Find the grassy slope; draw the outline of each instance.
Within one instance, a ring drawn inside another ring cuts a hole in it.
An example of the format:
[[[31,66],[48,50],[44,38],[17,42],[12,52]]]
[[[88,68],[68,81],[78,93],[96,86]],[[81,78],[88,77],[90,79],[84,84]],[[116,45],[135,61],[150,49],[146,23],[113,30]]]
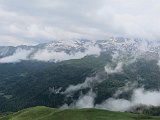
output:
[[[113,112],[104,110],[92,109],[77,109],[61,110],[45,107],[35,107],[27,109],[26,109],[13,114],[11,114],[1,118],[0,116],[0,120],[160,120],[160,117],[151,117],[142,115],[138,115],[129,113]]]

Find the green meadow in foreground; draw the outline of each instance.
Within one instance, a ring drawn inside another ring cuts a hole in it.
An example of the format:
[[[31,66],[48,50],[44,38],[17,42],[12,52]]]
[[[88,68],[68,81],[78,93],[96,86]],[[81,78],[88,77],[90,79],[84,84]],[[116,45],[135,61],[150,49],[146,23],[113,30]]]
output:
[[[8,115],[1,115],[0,120],[160,120],[160,117],[156,117],[148,116],[137,114],[126,113],[118,112],[113,112],[105,110],[93,109],[71,109],[63,110],[55,109],[47,107],[43,107],[40,106],[36,107],[30,108],[14,113],[12,113]]]

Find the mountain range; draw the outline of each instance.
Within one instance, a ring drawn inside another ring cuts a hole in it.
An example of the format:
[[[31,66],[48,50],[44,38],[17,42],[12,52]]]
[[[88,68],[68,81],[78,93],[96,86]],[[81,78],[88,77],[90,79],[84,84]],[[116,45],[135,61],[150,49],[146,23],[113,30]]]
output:
[[[109,51],[115,52],[116,51],[127,54],[135,54],[139,53],[139,51],[147,53],[147,54],[152,53],[152,55],[157,56],[155,55],[159,53],[160,47],[160,43],[156,42],[149,41],[141,39],[132,39],[128,38],[118,37],[116,38],[112,37],[105,40],[94,40],[96,41],[84,39],[74,40],[63,41],[65,40],[56,41],[56,40],[49,43],[37,44],[39,45],[32,46],[28,46],[24,45],[13,47],[15,46],[0,46],[0,63],[11,62],[12,62],[12,58],[14,63],[15,62],[22,60],[31,60],[50,61],[60,61],[72,59],[78,59],[83,57],[87,55],[92,55],[94,54],[99,56],[100,52]]]
[[[159,52],[160,44],[156,41],[149,41],[141,39],[117,38],[111,38],[104,40],[85,40],[87,39],[64,41],[53,41],[49,43],[40,44],[33,46],[28,46],[24,45],[13,47],[15,46],[4,46],[0,47],[0,104],[0,111],[3,112],[18,111],[28,107],[39,106],[45,106],[64,109],[83,108],[92,108],[105,109],[115,111],[124,111],[140,113],[153,107],[159,107],[160,103],[159,101],[160,91],[160,81]],[[159,112],[153,114],[159,115]]]

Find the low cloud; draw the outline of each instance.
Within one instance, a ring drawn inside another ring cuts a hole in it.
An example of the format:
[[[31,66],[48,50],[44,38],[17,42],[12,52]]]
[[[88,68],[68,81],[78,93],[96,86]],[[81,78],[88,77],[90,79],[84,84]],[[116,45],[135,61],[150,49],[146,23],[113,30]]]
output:
[[[32,50],[29,50],[17,49],[15,53],[13,55],[5,57],[0,59],[0,63],[13,63],[20,62],[22,60],[28,60],[28,56],[29,56]]]
[[[118,90],[114,93],[113,97],[116,98],[120,96],[122,94],[126,92],[133,91],[136,87],[137,89],[138,83],[136,82],[127,82],[125,85],[125,86],[118,88]]]
[[[67,104],[62,105],[60,108],[61,109],[76,108],[94,108],[94,104],[96,95],[91,89],[89,92],[85,94],[81,94],[78,99],[79,100],[74,101],[73,103],[68,106]]]
[[[47,49],[40,49],[36,51],[33,49],[35,48],[28,50],[20,48],[18,48],[14,54],[6,57],[0,58],[0,63],[11,63],[20,62],[22,60],[30,60],[45,61],[49,61],[56,62],[68,60],[73,59],[80,59],[86,56],[91,55],[95,55],[95,57],[100,55],[101,51],[101,49],[97,46],[91,46],[89,47],[83,52],[80,51],[69,54],[68,54],[63,51],[58,51],[60,52],[53,51],[55,50],[50,51]]]
[[[84,51],[86,52],[79,52],[68,54],[64,52],[61,52],[49,51],[45,49],[43,50],[41,50],[34,54],[35,55],[31,58],[33,59],[43,61],[60,61],[74,59],[79,59],[84,57],[88,55],[95,55],[99,56],[101,51],[101,49],[99,47],[95,46],[91,46],[86,50]]]
[[[105,72],[107,72],[109,74],[119,73],[123,72],[123,64],[124,63],[121,62],[117,63],[118,64],[114,67],[110,66],[111,65],[106,65],[105,68]]]
[[[120,112],[129,111],[131,110],[135,107],[142,106],[140,105],[151,106],[160,106],[160,91],[152,91],[146,90],[142,87],[143,88],[137,88],[138,83],[127,83],[125,86],[118,89],[113,95],[114,96],[107,99],[103,102],[100,104],[95,104],[96,93],[92,91],[92,85],[93,83],[97,84],[103,81],[99,81],[98,76],[95,80],[95,78],[87,78],[85,82],[84,83],[73,86],[73,85],[68,87],[64,93],[66,94],[70,94],[74,92],[82,89],[89,88],[91,89],[88,93],[80,95],[80,96],[78,99],[68,106],[66,104],[63,106],[62,107],[63,109],[70,108],[93,108],[104,109],[114,111],[122,111]],[[125,92],[130,92],[128,91],[133,91],[130,99],[127,99],[123,98],[119,99],[119,95],[123,94]],[[95,82],[96,81],[98,82]]]
[[[95,106],[95,108],[104,109],[110,110],[113,111],[124,111],[128,110],[131,106],[132,105],[130,101],[123,99],[118,99],[110,98],[108,99],[102,103]]]
[[[106,79],[101,79],[99,75],[94,76],[96,77],[87,77],[85,81],[82,83],[75,85],[71,85],[66,89],[64,93],[67,94],[69,94],[76,91],[87,88],[91,88],[95,86],[93,85],[96,85],[104,81]]]
[[[110,98],[106,100],[101,104],[95,106],[96,108],[100,108],[114,111],[128,111],[134,107],[142,105],[151,106],[160,106],[160,91],[147,91],[143,89],[145,88],[139,88],[134,90],[130,100],[124,99],[122,99]]]
[[[91,91],[93,90],[90,91],[86,94],[85,95],[81,95],[77,101],[76,100],[75,107],[78,108],[93,108],[94,106],[94,104],[95,100],[94,102],[96,95],[96,94]]]

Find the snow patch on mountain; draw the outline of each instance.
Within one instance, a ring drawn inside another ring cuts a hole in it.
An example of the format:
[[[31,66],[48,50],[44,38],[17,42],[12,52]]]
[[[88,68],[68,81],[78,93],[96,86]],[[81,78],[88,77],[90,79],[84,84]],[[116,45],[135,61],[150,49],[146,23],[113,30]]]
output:
[[[108,51],[115,54],[116,55],[112,57],[118,57],[118,59],[116,58],[118,61],[122,61],[120,60],[125,58],[122,57],[127,56],[126,61],[128,61],[128,58],[139,56],[143,57],[150,56],[147,58],[151,59],[155,59],[153,58],[159,59],[160,49],[160,43],[157,41],[149,41],[141,39],[132,39],[128,38],[118,37],[116,38],[112,37],[105,40],[99,40],[95,41],[83,39],[69,40],[68,41],[62,40],[56,41],[56,40],[49,43],[46,43],[33,46],[26,46],[26,45],[14,47],[10,46],[1,46],[0,49],[0,63],[16,62],[20,62],[22,60],[29,60],[50,61],[54,61],[54,62],[72,59],[79,59],[84,57],[88,55],[98,55],[102,52]],[[110,67],[110,69],[114,70],[114,69]]]

